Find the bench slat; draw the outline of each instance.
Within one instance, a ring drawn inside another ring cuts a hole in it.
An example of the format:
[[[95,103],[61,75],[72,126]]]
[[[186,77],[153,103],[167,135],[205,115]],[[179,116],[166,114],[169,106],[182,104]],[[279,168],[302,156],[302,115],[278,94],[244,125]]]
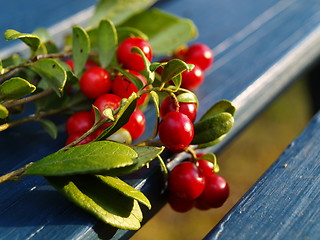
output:
[[[320,112],[313,119],[301,135],[295,140],[291,144],[279,158],[212,231],[204,238],[205,240],[214,239],[243,239],[247,240],[254,239],[279,239],[283,240],[302,239],[319,239],[320,233],[320,167],[319,163],[320,155]]]

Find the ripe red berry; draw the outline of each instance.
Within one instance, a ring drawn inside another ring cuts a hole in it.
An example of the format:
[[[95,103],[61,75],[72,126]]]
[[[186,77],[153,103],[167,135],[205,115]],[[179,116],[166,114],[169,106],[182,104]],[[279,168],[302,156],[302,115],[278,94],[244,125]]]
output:
[[[139,138],[143,133],[145,129],[146,121],[144,113],[141,110],[137,109],[131,114],[131,115],[128,122],[122,127],[126,129],[129,131],[129,132],[133,140]]]
[[[182,72],[182,82],[181,87],[190,90],[194,90],[199,87],[202,83],[204,79],[204,74],[202,70],[199,66],[195,65],[193,69],[190,71],[186,71]],[[190,63],[192,62],[187,62]]]
[[[132,37],[124,40],[120,43],[117,49],[117,56],[118,62],[122,64],[124,68],[130,69],[136,71],[141,71],[146,68],[145,67],[143,59],[141,55],[140,54],[131,52],[132,47],[136,47],[140,48],[150,62],[152,59],[152,51],[151,46],[148,42],[141,38],[137,37]]]
[[[66,126],[66,130],[68,134],[69,135],[79,132],[86,132],[92,127],[94,123],[94,119],[90,111],[80,111],[73,114],[67,119]]]
[[[179,112],[180,112],[188,116],[192,123],[193,122],[196,120],[197,108],[196,103],[191,103],[179,102]],[[161,104],[160,111],[160,116],[163,117],[169,112],[173,112],[177,111],[176,106],[173,99],[170,97],[166,97]]]
[[[180,198],[191,200],[195,199],[199,197],[203,191],[205,186],[205,179],[202,173],[196,166],[194,163],[187,161],[188,162],[183,162],[174,167],[168,176],[168,187],[170,194],[174,194]]]
[[[205,176],[205,177],[209,176],[213,174],[215,174],[214,169],[214,165],[213,163],[203,159],[198,159],[196,162],[196,166],[202,171]]]
[[[105,93],[107,94],[104,94],[99,97],[94,101],[93,105],[97,107],[101,113],[102,115],[102,117],[104,117],[103,112],[105,109],[109,108],[113,110],[117,109],[120,105],[121,98],[118,96],[114,94],[109,93]]]
[[[212,65],[214,57],[212,50],[206,45],[201,43],[197,43],[190,46],[185,53],[184,56],[185,61],[190,62],[198,66],[203,70],[205,70],[209,68]]]
[[[199,197],[198,197],[197,201],[199,201],[202,206],[206,206],[210,208],[217,208],[223,205],[224,201],[225,202],[229,195],[229,187],[227,182],[224,178],[219,175],[215,174],[211,174],[213,175],[207,176],[205,178],[205,186],[203,191]]]
[[[112,88],[112,92],[121,97],[122,98],[127,98],[134,92],[138,92],[138,88],[132,83],[130,79],[125,76],[117,76],[113,81]],[[142,82],[144,86],[147,82],[144,76],[139,73],[135,71],[129,70],[128,72],[139,78]],[[143,94],[137,101],[137,106],[139,106],[143,104],[146,100],[147,98],[147,94]]]
[[[90,68],[100,66],[97,63],[91,60],[87,60],[87,61],[84,67],[85,70],[90,69]],[[68,64],[72,71],[74,71],[74,63],[72,59],[68,59],[64,61],[67,65]]]
[[[169,112],[164,116],[159,125],[158,133],[161,141],[170,151],[175,152],[180,152],[190,144],[194,136],[194,128],[192,123],[188,117],[184,114],[179,112]]]
[[[107,93],[111,90],[112,82],[110,75],[106,69],[99,67],[94,67],[85,71],[81,78],[80,77],[79,85],[80,83],[80,88],[84,95],[90,98],[96,98],[102,95],[103,94]]]
[[[181,198],[174,194],[169,193],[168,202],[172,209],[176,211],[181,213],[186,212],[192,209],[195,204],[195,200],[189,200]]]

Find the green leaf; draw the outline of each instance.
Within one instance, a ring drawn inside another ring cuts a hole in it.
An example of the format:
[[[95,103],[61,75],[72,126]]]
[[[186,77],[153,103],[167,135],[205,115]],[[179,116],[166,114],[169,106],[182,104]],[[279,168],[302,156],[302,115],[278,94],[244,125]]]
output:
[[[98,32],[98,39],[99,57],[100,65],[105,68],[106,67],[110,64],[115,54],[117,48],[117,44],[118,42],[116,29],[112,22],[108,20],[102,20],[99,25]]]
[[[35,91],[36,87],[35,86],[24,79],[19,77],[14,77],[4,82],[0,85],[0,99],[15,99],[23,97]]]
[[[194,65],[190,65],[179,59],[173,59],[169,61],[168,61],[166,65],[164,67],[163,72],[162,70],[161,81],[164,83],[168,82],[185,71],[189,71],[192,70],[193,66]]]
[[[89,174],[97,173],[114,168],[122,167],[134,164],[135,163],[134,159],[138,156],[134,150],[125,145],[108,141],[102,141],[98,142],[93,142],[83,145],[73,147],[66,151],[58,151],[34,163],[26,170],[25,174],[30,175],[55,176],[59,176],[75,174]]]
[[[96,9],[89,22],[90,25],[96,25],[103,19],[109,19],[116,25],[118,25],[133,15],[139,12],[148,8],[156,2],[156,0],[100,0],[96,5]]]
[[[5,31],[4,36],[5,40],[9,41],[12,40],[19,39],[29,46],[31,49],[31,50],[35,52],[39,48],[40,44],[40,39],[38,36],[31,34],[21,33],[17,31],[12,29],[9,29]]]
[[[83,28],[79,26],[75,26],[74,28],[73,26],[72,39],[72,49],[74,64],[74,71],[77,76],[81,73],[85,65],[88,58],[88,56],[90,52],[90,41],[89,37],[87,33]]]
[[[229,113],[233,116],[235,115],[236,109],[235,107],[230,101],[226,100],[221,100],[217,102],[211,107],[211,108],[207,110],[205,114],[201,117],[200,121],[204,120],[205,119],[213,116],[220,113],[225,112]]]
[[[154,71],[153,73],[150,69],[150,62],[145,55],[141,49],[137,47],[133,47],[131,50],[131,52],[139,54],[142,58],[144,62],[145,68],[141,73],[146,77],[147,81],[148,84],[152,84],[154,80]]]
[[[105,183],[95,176],[81,175],[82,176],[64,177],[47,177],[48,182],[52,185],[68,199],[78,206],[92,214],[104,222],[118,228],[123,229],[136,230],[140,228],[140,223],[142,220],[142,213],[137,201],[132,198],[125,195],[121,192]]]
[[[97,177],[104,183],[108,185],[112,188],[126,196],[130,198],[134,199],[148,207],[150,210],[151,208],[151,204],[147,197],[141,192],[129,185],[123,181],[116,177],[108,176],[97,175],[96,177]]]
[[[53,139],[56,139],[58,135],[58,130],[56,124],[51,121],[46,119],[43,119],[39,120],[39,121],[42,126],[48,133]]]
[[[143,83],[140,78],[133,74],[119,67],[114,67],[114,69],[118,71],[126,77],[136,86],[138,90],[142,89],[144,85],[143,84]]]
[[[172,52],[180,46],[185,44],[197,36],[197,30],[195,25],[191,20],[178,17],[165,12],[158,9],[153,8],[146,11],[144,11],[132,17],[122,24],[121,26],[137,28],[144,33],[149,37],[149,43],[151,44],[154,55],[171,55]]]
[[[136,93],[132,93],[132,95],[126,100],[124,105],[123,106],[122,105],[120,110],[116,116],[116,118],[113,124],[102,132],[97,138],[97,140],[100,140],[106,138],[110,136],[117,131],[124,125],[127,123],[132,113],[135,109],[136,107],[137,95]]]
[[[105,175],[116,176],[121,176],[130,174],[134,172],[135,172],[143,167],[151,161],[161,154],[164,149],[164,147],[158,148],[158,147],[138,146],[134,146],[131,148],[137,152],[138,156],[135,160],[137,162],[136,163],[129,166],[127,166],[119,168],[115,168],[104,172]]]
[[[147,35],[146,35],[141,31],[138,29],[131,27],[117,27],[118,41],[118,42],[122,42],[124,39],[132,37],[139,37],[147,41],[149,40]]]
[[[225,133],[224,135],[223,135],[216,139],[210,142],[205,143],[203,144],[199,144],[197,147],[197,149],[205,149],[209,147],[213,146],[222,141],[226,135]]]
[[[32,65],[32,69],[42,77],[41,81],[43,81],[46,83],[42,86],[46,86],[53,89],[57,94],[59,96],[61,96],[63,89],[67,79],[67,74],[65,70],[56,60],[52,59],[42,59],[38,61],[37,61]]]
[[[3,67],[1,58],[0,60],[0,74],[2,74]]]
[[[0,105],[0,119],[3,119],[8,117],[9,116],[9,112],[6,107],[1,104]]]
[[[194,124],[194,136],[193,140],[191,144],[202,144],[206,143],[211,142],[217,139],[228,132],[232,127],[234,122],[234,120],[233,116],[229,113],[224,112],[215,115],[209,118],[207,118]]]
[[[152,91],[151,90],[150,95],[154,103],[155,108],[156,112],[156,115],[158,119],[160,116],[160,99],[158,93],[154,91]]]

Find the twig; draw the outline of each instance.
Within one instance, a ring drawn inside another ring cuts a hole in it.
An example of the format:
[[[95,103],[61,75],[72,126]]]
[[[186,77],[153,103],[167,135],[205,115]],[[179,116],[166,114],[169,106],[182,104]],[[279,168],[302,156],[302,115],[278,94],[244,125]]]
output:
[[[33,164],[33,162],[26,164],[25,166],[21,168],[14,171],[8,173],[2,176],[0,176],[0,184],[8,181],[16,181],[21,179],[24,175],[23,175],[25,171],[29,166]]]

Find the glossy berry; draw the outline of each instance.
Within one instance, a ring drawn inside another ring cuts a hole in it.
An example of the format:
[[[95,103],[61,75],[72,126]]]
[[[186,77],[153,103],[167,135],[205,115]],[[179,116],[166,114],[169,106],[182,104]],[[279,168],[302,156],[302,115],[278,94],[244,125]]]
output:
[[[179,102],[179,107],[178,111],[188,116],[192,123],[193,122],[196,120],[197,108],[196,103],[191,103]],[[177,111],[177,109],[173,99],[170,97],[166,97],[161,104],[160,111],[160,116],[163,117],[168,113]]]
[[[66,141],[66,145],[67,145],[73,142],[82,136],[85,132],[76,132],[71,134],[70,134],[67,139]],[[79,143],[75,145],[83,145],[93,141],[94,139],[95,141],[96,136],[95,134],[91,134]]]
[[[190,62],[197,65],[198,66],[203,70],[205,70],[209,68],[212,64],[214,59],[214,56],[212,50],[206,45],[201,43],[197,43],[190,46],[184,54],[184,60],[188,62]]]
[[[95,62],[91,60],[87,60],[86,65],[85,63],[84,69],[87,70],[93,67],[98,67],[99,65]],[[74,71],[74,63],[72,59],[69,59],[64,61],[67,65],[68,64],[72,71]]]
[[[179,112],[170,112],[164,116],[159,125],[158,132],[161,141],[170,151],[175,152],[181,152],[184,148],[188,147],[192,140],[194,136],[194,128],[192,123],[188,117],[184,114]]]
[[[174,194],[180,198],[191,200],[198,198],[202,193],[204,189],[205,185],[205,179],[202,173],[196,166],[194,163],[187,161],[188,162],[183,162],[174,167],[168,176],[168,187],[170,194]]]
[[[105,93],[107,94],[104,94],[99,97],[94,101],[93,105],[97,107],[103,116],[103,111],[108,108],[112,109],[113,110],[117,109],[120,105],[121,98],[118,96],[114,94],[109,93]]]
[[[132,139],[131,135],[128,130],[125,129],[125,128],[121,128],[107,138],[107,140],[112,141],[113,141],[125,144],[130,144],[132,143]]]
[[[138,88],[132,83],[130,79],[125,76],[117,76],[113,81],[112,88],[112,92],[121,97],[122,98],[127,98],[134,92],[138,92]],[[143,84],[144,86],[147,82],[144,76],[139,73],[135,71],[129,70],[128,72],[135,76],[139,78]],[[137,101],[137,106],[141,106],[146,100],[147,98],[147,94],[143,94]]]
[[[148,42],[141,38],[137,37],[132,37],[124,40],[118,45],[117,52],[116,51],[118,62],[122,64],[123,68],[132,69],[130,70],[139,71],[137,72],[141,71],[146,68],[145,67],[143,59],[141,55],[140,54],[131,52],[132,47],[136,47],[140,48],[145,55],[148,60],[151,61],[152,59],[152,51],[151,46]]]
[[[83,94],[89,98],[93,98],[94,99],[110,91],[112,86],[112,81],[110,75],[106,69],[99,67],[94,67],[85,71],[83,75],[81,77],[79,81],[81,92],[82,90]]]
[[[170,194],[169,192],[168,202],[171,208],[177,212],[184,213],[182,212],[186,212],[190,210],[194,207],[195,203],[195,200],[189,200],[181,198],[174,194]]]
[[[203,207],[205,206],[209,208],[216,208],[221,207],[228,197],[229,195],[229,187],[227,182],[224,178],[219,175],[215,174],[211,174],[213,175],[207,176],[205,177],[205,181],[206,183],[203,191],[197,200],[198,201],[200,202]]]
[[[204,74],[202,70],[199,66],[195,65],[193,69],[190,71],[186,71],[182,72],[182,82],[181,87],[190,90],[194,90],[200,86],[203,82],[204,78]],[[192,62],[187,62],[190,63]]]
[[[69,135],[79,132],[86,132],[92,127],[94,123],[94,119],[90,111],[80,111],[73,114],[67,119],[66,126],[66,130],[68,134]]]
[[[214,165],[213,163],[203,159],[198,159],[195,164],[196,164],[196,165],[202,172],[205,176],[205,177],[209,176],[213,174],[215,174],[214,169]]]
[[[146,121],[144,113],[141,110],[137,109],[131,114],[131,115],[128,122],[123,126],[123,128],[127,129],[132,137],[133,140],[138,138],[144,133],[145,129]]]

